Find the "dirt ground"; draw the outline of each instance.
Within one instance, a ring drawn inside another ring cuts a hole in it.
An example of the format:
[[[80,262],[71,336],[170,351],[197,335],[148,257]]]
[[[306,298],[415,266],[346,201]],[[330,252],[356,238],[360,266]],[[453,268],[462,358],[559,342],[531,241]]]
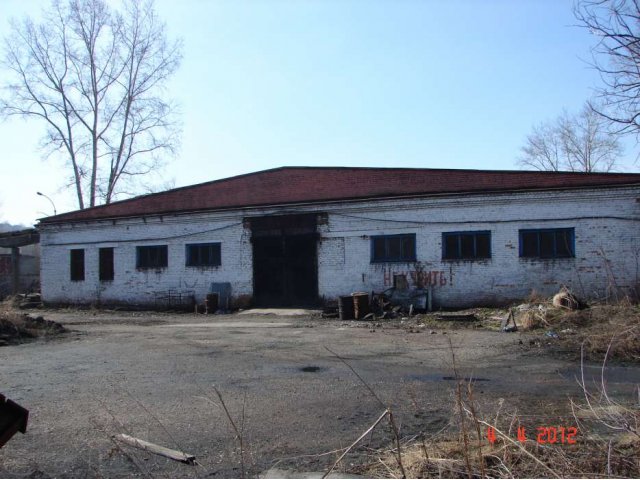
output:
[[[162,313],[58,310],[37,312],[48,320],[59,322],[69,331],[58,336],[0,348],[0,392],[30,410],[28,433],[18,434],[0,450],[0,477],[240,477],[243,462],[249,477],[273,467],[303,471],[321,470],[335,461],[335,450],[349,445],[378,418],[384,409],[352,371],[327,348],[344,358],[394,412],[403,438],[438,432],[449,424],[454,406],[453,353],[461,376],[475,379],[475,394],[483,415],[515,411],[553,426],[567,421],[568,398],[582,395],[575,378],[581,370],[573,355],[545,354],[543,331],[506,333],[486,329],[420,326],[414,321],[384,323],[330,320],[313,316],[160,314]],[[196,466],[183,464],[121,445],[111,438],[119,432],[197,456]],[[640,380],[639,366],[618,364],[607,368],[609,394],[629,399]],[[363,460],[369,450],[390,443],[388,428],[380,426],[359,450],[346,458],[343,469]],[[214,389],[219,391],[237,427],[242,428],[243,454]],[[587,376],[600,382],[600,365],[587,365]]]

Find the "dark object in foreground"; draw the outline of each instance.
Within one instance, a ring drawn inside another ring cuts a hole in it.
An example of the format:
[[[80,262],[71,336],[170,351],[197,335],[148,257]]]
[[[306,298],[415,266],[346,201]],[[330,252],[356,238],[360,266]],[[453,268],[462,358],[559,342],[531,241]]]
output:
[[[4,395],[0,394],[0,448],[10,440],[16,432],[26,433],[29,411],[11,400],[7,399]]]
[[[167,448],[124,434],[117,434],[114,438],[128,445],[174,460],[184,463],[192,465],[195,463],[195,456],[187,454],[183,452]]]

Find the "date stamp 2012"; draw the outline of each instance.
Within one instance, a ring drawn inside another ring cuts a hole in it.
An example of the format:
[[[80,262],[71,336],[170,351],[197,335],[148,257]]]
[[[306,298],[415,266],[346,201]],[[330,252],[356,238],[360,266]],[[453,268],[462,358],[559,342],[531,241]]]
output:
[[[572,426],[568,427],[562,426],[538,426],[534,431],[535,440],[539,444],[547,444],[552,445],[554,444],[569,445],[578,443],[576,439],[578,432],[578,428]],[[523,443],[527,441],[527,432],[524,426],[520,426],[517,430],[517,440]],[[487,439],[492,445],[497,439],[495,428],[489,426],[486,433]]]

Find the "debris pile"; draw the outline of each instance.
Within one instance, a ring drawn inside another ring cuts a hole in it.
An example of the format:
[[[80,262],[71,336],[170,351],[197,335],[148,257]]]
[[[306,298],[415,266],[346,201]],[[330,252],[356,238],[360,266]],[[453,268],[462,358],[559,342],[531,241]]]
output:
[[[40,293],[30,293],[26,294],[18,294],[11,296],[7,297],[4,302],[14,308],[25,309],[42,308],[43,305]]]
[[[322,314],[323,318],[339,318],[343,320],[357,319],[362,320],[388,319],[409,316],[418,311],[431,311],[431,305],[430,291],[419,286],[415,288],[410,288],[408,280],[405,274],[395,274],[393,280],[394,286],[380,293],[354,292],[349,295],[339,297],[338,302],[326,305]]]
[[[24,295],[24,298],[17,307],[21,309],[25,309],[42,308],[43,305],[40,293],[33,293]]]
[[[563,286],[557,294],[550,301],[535,303],[526,303],[510,309],[502,320],[501,326],[501,330],[507,332],[517,331],[519,328],[526,331],[541,328],[549,328],[555,321],[562,311],[571,311],[580,310],[587,308],[587,304],[579,298],[572,292],[568,288]],[[553,338],[558,338],[554,331],[549,331],[554,335],[546,335]]]
[[[29,339],[60,334],[66,332],[65,328],[57,322],[46,320],[41,316],[33,316],[29,314],[3,313],[0,316],[0,346],[21,343]]]
[[[425,311],[426,298],[420,298],[427,295],[426,291],[422,292],[412,291],[412,295],[408,295],[401,298],[394,296],[391,289],[381,293],[355,292],[349,295],[339,297],[338,301],[325,304],[322,315],[323,318],[339,318],[343,320],[362,320],[391,319],[410,316],[419,311]]]

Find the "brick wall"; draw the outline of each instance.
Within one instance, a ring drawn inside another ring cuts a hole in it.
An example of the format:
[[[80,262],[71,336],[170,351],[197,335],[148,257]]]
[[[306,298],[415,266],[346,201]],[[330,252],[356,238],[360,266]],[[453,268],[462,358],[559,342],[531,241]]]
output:
[[[640,205],[636,201],[638,190],[623,190],[510,194],[488,197],[446,198],[390,204],[376,208],[355,208],[336,211],[325,228],[320,249],[320,291],[329,298],[353,291],[380,291],[392,286],[394,273],[407,273],[409,279],[415,276],[416,269],[423,270],[423,278],[431,285],[435,306],[452,306],[501,303],[524,298],[533,290],[545,295],[555,293],[561,285],[567,285],[581,295],[592,298],[605,295],[614,285],[623,290],[634,287],[638,279]],[[536,228],[575,228],[575,258],[550,260],[529,260],[519,258],[519,230]],[[479,261],[442,261],[442,232],[487,230],[491,232],[491,259]],[[417,259],[421,265],[390,263],[371,264],[370,259],[371,235],[389,235],[415,232]]]
[[[564,191],[439,198],[353,202],[217,213],[163,216],[56,226],[46,224],[41,231],[42,255],[41,270],[44,301],[81,303],[102,302],[152,303],[155,292],[170,289],[195,291],[197,300],[202,302],[211,282],[231,282],[234,297],[252,295],[252,254],[249,229],[242,222],[244,216],[312,212],[327,212],[327,220],[319,223],[318,266],[319,294],[327,299],[357,291],[381,291],[391,286],[394,273],[407,273],[410,279],[416,270],[422,270],[423,278],[431,285],[435,305],[449,307],[476,304],[501,303],[526,297],[533,289],[544,295],[554,293],[563,283],[586,297],[603,296],[614,287],[624,290],[635,286],[638,273],[640,204],[636,202],[640,188],[614,188],[598,190]],[[526,228],[575,228],[575,258],[550,260],[520,260],[518,230]],[[492,258],[482,261],[442,261],[442,232],[490,230]],[[371,236],[415,232],[417,264],[371,263]],[[222,265],[214,268],[185,267],[185,243],[221,242]],[[169,259],[168,268],[157,270],[136,270],[136,246],[168,244]],[[98,251],[100,247],[114,247],[115,279],[111,282],[99,282],[98,277]],[[85,248],[85,281],[70,282],[69,250],[73,248]]]
[[[159,293],[168,290],[184,292],[193,291],[198,302],[202,302],[212,282],[232,282],[233,296],[250,295],[252,291],[252,271],[250,235],[237,217],[214,220],[204,217],[195,222],[189,218],[157,218],[139,219],[88,225],[55,232],[46,231],[42,239],[42,254],[41,269],[43,298],[48,302],[153,304]],[[216,267],[185,267],[185,245],[189,243],[208,243],[221,242],[221,265]],[[160,269],[136,269],[136,247],[146,245],[168,245],[168,267]],[[99,251],[101,247],[114,247],[114,281],[104,282],[99,280]],[[70,277],[69,249],[85,248],[85,280],[72,282]]]

